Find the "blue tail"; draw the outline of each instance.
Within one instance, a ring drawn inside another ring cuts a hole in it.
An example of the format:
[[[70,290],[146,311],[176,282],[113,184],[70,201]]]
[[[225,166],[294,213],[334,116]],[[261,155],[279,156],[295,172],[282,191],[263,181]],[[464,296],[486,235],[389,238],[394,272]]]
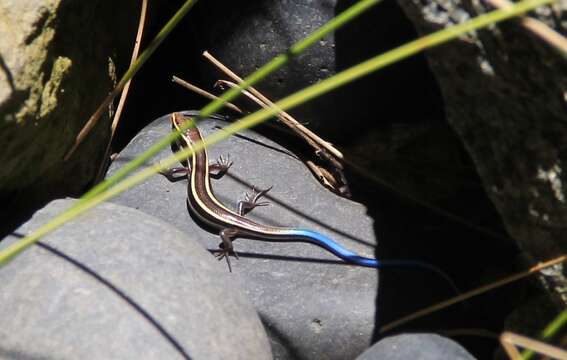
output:
[[[439,268],[431,264],[424,262],[409,260],[379,260],[371,258],[363,257],[349,250],[322,234],[314,231],[301,229],[293,229],[293,235],[298,236],[307,241],[322,247],[347,262],[362,266],[381,269],[390,267],[424,269],[433,272],[437,274],[446,280],[457,294],[460,292],[449,275]]]

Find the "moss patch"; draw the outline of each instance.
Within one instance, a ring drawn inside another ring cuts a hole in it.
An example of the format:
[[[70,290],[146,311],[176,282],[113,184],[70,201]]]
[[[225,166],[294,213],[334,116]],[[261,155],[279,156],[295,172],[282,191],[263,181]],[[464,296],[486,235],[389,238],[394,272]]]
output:
[[[54,63],[50,77],[45,85],[41,95],[40,118],[43,118],[53,111],[57,105],[58,92],[64,92],[64,88],[61,85],[62,81],[68,74],[72,66],[72,60],[66,57],[59,56]]]

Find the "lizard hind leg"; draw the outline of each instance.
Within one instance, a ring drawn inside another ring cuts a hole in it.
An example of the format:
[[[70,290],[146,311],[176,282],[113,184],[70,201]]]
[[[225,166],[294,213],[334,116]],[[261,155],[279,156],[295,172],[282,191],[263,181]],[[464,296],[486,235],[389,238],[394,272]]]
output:
[[[272,188],[271,186],[263,190],[261,189],[258,190],[254,187],[252,187],[252,191],[250,194],[248,193],[245,194],[244,199],[238,202],[238,213],[240,216],[244,216],[256,207],[261,206],[266,206],[270,204],[268,201],[259,201],[259,199],[266,195]]]
[[[240,259],[239,258],[238,254],[234,251],[232,243],[239,233],[238,228],[226,228],[221,230],[219,234],[222,241],[219,246],[219,249],[214,250],[215,256],[219,261],[226,257],[227,264],[230,272],[232,272],[232,269],[230,259],[230,255],[234,255],[236,259]]]

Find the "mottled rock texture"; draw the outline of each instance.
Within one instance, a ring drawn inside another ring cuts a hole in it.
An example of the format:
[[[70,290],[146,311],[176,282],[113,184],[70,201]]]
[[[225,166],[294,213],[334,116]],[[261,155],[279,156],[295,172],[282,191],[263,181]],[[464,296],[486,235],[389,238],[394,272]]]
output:
[[[509,232],[522,248],[534,261],[548,259],[567,251],[567,210],[564,186],[567,161],[567,118],[565,93],[567,86],[567,62],[547,44],[524,29],[516,22],[510,21],[462,37],[427,53],[432,68],[442,89],[448,121],[460,136],[476,165],[488,194],[500,213]],[[419,30],[424,34],[456,24],[491,10],[479,1],[438,1],[400,0],[400,4]],[[565,33],[564,10],[567,4],[563,1],[539,10],[533,15],[560,32]],[[556,293],[565,302],[566,281],[559,270],[553,274]]]
[[[44,200],[63,193],[70,194],[79,192],[94,175],[102,157],[108,132],[108,113],[104,115],[101,121],[70,161],[64,163],[62,158],[73,142],[75,137],[88,118],[112,88],[116,79],[116,72],[121,73],[127,65],[135,34],[139,3],[135,1],[110,2],[106,1],[22,0],[1,0],[0,5],[0,162],[0,197],[16,198],[21,202]]]

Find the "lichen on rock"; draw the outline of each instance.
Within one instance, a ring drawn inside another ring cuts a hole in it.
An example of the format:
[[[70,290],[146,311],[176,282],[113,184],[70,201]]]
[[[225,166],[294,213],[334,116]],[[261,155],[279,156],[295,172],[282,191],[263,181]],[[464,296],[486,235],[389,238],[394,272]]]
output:
[[[567,165],[567,154],[565,147],[567,136],[567,116],[564,93],[567,88],[567,64],[561,54],[544,41],[523,28],[519,22],[509,21],[468,34],[468,36],[428,51],[428,58],[443,93],[448,121],[468,150],[483,181],[484,187],[500,214],[509,233],[531,261],[542,261],[567,252],[567,239],[566,235],[567,211],[563,185],[567,178],[563,170]],[[484,2],[449,0],[403,0],[399,2],[419,31],[425,34],[451,25],[458,13],[466,12],[471,19],[493,9]],[[560,20],[567,9],[567,1],[542,7],[529,15],[538,19],[560,33],[567,33],[566,24]],[[567,279],[559,271],[545,278],[559,304],[567,304],[563,289],[567,288]],[[460,15],[460,22],[467,18]]]
[[[58,99],[57,92],[62,92],[65,90],[61,86],[64,77],[68,75],[71,69],[72,63],[71,59],[59,56],[56,60],[53,66],[51,75],[48,81],[46,82],[41,96],[40,117],[45,117],[58,105]]]
[[[109,73],[108,62],[109,57],[116,63],[116,73],[121,74],[127,66],[135,33],[136,17],[123,18],[119,14],[138,12],[138,1],[127,1],[116,4],[101,0],[82,2],[55,0],[15,0],[0,3],[0,33],[11,35],[0,37],[0,142],[3,146],[0,156],[0,199],[17,200],[18,204],[42,202],[57,196],[78,195],[93,178],[99,166],[97,159],[101,157],[107,142],[109,116],[105,113],[101,121],[70,161],[64,163],[63,156],[88,118],[113,87],[116,74]]]

